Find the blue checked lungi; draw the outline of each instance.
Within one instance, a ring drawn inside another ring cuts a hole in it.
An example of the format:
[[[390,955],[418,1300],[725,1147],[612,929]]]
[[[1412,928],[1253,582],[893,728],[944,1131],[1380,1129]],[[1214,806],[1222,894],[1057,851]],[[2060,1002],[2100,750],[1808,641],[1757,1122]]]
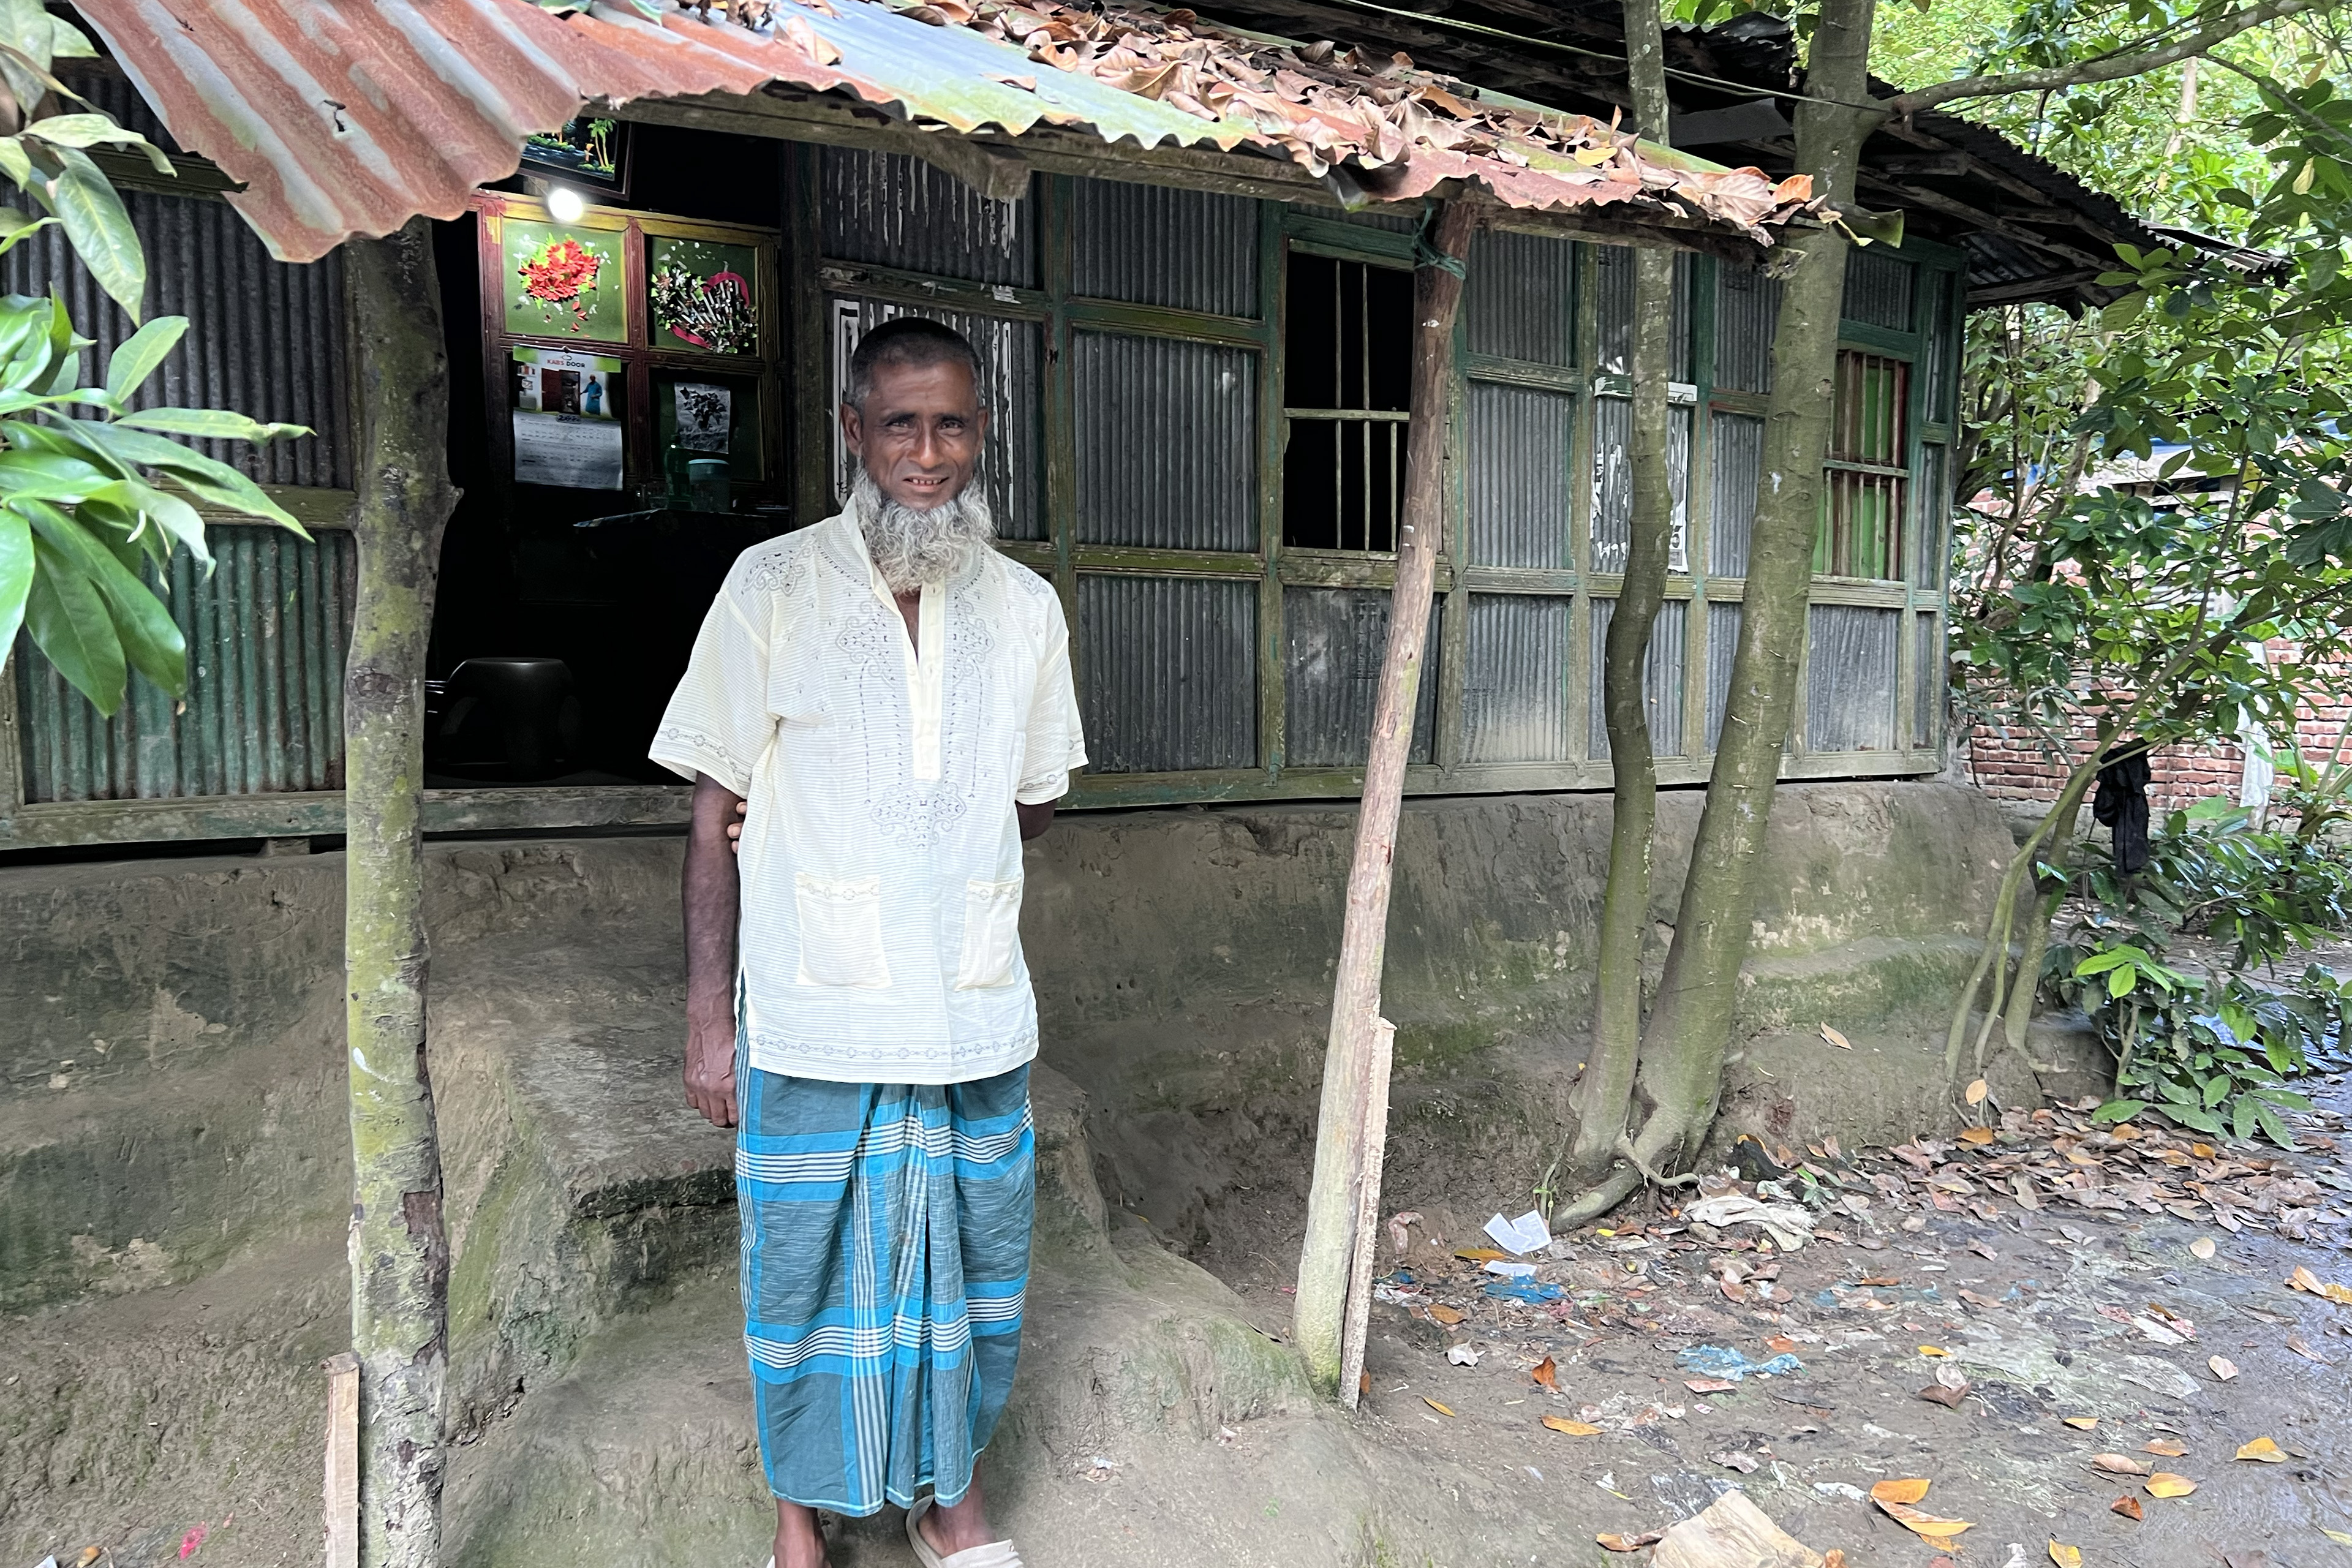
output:
[[[947,1506],[961,1500],[1003,1409],[1014,1375],[1034,1218],[1034,1163],[1026,1066],[986,1079],[944,1086],[864,1085],[792,1078],[749,1068],[739,1051],[737,1183],[741,1232],[741,1292],[763,1462],[771,1490],[782,1500],[860,1517],[887,1502],[910,1508],[927,1487]]]

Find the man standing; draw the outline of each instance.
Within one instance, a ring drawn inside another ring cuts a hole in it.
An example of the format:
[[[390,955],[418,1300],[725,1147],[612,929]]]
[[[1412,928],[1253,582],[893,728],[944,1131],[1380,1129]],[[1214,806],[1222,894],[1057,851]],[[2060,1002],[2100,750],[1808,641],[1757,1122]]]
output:
[[[651,756],[696,783],[683,893],[688,963],[687,1099],[717,1126],[737,1126],[742,1296],[763,1460],[778,1511],[774,1568],[822,1568],[816,1509],[864,1517],[888,1502],[908,1510],[908,1540],[926,1568],[1018,1568],[1018,1554],[989,1527],[973,1466],[1001,1415],[1014,1371],[1034,1205],[1027,1075],[1038,1042],[1035,1006],[1018,937],[1023,841],[1043,832],[1084,754],[1064,616],[1051,584],[998,555],[977,469],[987,426],[970,342],[937,322],[899,318],[866,334],[855,353],[840,426],[862,469],[847,512],[747,551],[730,569],[655,740]]]

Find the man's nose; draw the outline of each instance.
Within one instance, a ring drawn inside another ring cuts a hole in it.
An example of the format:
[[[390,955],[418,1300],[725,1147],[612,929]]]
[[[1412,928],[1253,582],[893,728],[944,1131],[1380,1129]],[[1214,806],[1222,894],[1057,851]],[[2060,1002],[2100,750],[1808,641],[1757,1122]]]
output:
[[[946,466],[940,435],[936,427],[926,426],[921,427],[918,438],[918,443],[911,455],[914,462],[921,468],[929,468]]]

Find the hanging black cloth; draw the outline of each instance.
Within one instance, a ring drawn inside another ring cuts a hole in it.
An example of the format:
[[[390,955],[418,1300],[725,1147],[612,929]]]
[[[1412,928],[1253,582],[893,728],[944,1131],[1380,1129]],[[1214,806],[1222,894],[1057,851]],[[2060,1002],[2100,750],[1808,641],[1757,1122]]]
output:
[[[2137,742],[2126,742],[2105,752],[2093,804],[2095,820],[2112,828],[2114,865],[2118,871],[2127,875],[2139,873],[2147,863],[2149,808],[2146,792],[2151,777],[2147,752]]]

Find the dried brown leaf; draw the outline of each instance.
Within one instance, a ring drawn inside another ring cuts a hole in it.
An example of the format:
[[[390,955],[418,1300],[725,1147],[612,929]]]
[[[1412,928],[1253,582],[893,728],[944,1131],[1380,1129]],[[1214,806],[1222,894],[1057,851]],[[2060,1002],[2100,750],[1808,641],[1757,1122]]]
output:
[[[1602,1428],[1591,1424],[1554,1415],[1545,1415],[1540,1418],[1540,1424],[1549,1429],[1570,1436],[1587,1436],[1599,1435]]]
[[[1842,1032],[1825,1023],[1820,1026],[1820,1036],[1831,1045],[1839,1048],[1850,1050],[1853,1048],[1851,1042]],[[1579,163],[1594,163],[1605,162],[1611,152],[1605,147],[1599,149],[1599,157],[1589,157],[1585,150],[1580,150],[1577,155]]]
[[[1456,1416],[1456,1412],[1446,1405],[1428,1396],[1423,1396],[1424,1404],[1441,1415],[1450,1418]]]
[[[1530,1374],[1536,1384],[1549,1388],[1558,1388],[1556,1362],[1551,1356],[1548,1356],[1532,1370]]]
[[[2143,1446],[2142,1452],[2167,1458],[2182,1458],[2189,1451],[2187,1445],[2172,1438],[2160,1438],[2151,1440]]]
[[[2209,1368],[2217,1379],[2223,1382],[2233,1380],[2238,1374],[2238,1367],[2227,1358],[2217,1354],[2209,1358]]]
[[[2152,1496],[2163,1499],[2184,1497],[2197,1490],[2198,1483],[2185,1477],[2174,1473],[2159,1471],[2151,1476],[2143,1487]]]
[[[2112,1453],[2101,1453],[2091,1456],[2088,1462],[2093,1468],[2106,1473],[2137,1477],[2145,1477],[2149,1473],[2147,1468],[2126,1455]]]
[[[2262,1436],[2242,1445],[2236,1451],[2235,1458],[2240,1460],[2270,1464],[2284,1463],[2288,1457],[2269,1436]]]
[[[1879,1481],[1870,1489],[1872,1497],[1880,1503],[1914,1504],[1924,1499],[1931,1488],[1931,1479],[1922,1478],[1897,1478]]]
[[[2111,1511],[2137,1521],[2144,1519],[2144,1509],[2137,1498],[2126,1495],[2117,1498],[2110,1506]]]

